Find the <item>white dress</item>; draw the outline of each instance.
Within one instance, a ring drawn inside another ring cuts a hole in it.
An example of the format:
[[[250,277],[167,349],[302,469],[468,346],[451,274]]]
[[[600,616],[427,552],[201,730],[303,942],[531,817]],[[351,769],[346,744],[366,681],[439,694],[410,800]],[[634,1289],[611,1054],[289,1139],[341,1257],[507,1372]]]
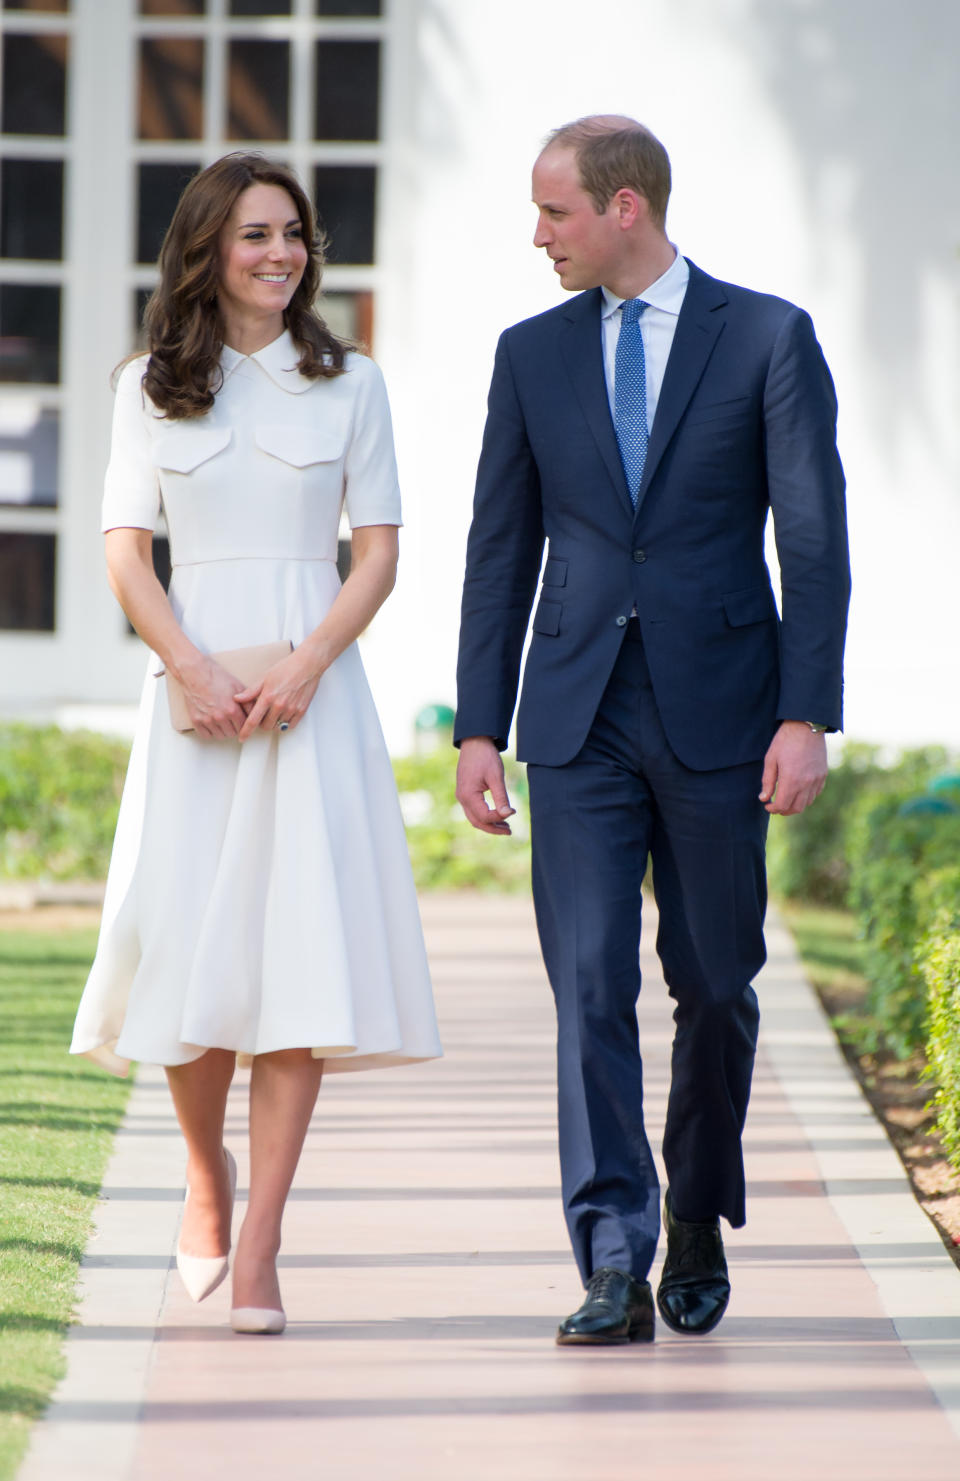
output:
[[[247,1055],[306,1046],[333,1071],[392,1065],[441,1055],[419,916],[393,774],[355,643],[328,668],[301,723],[287,734],[256,732],[248,741],[205,741],[173,730],[157,658],[148,667],[111,860],[98,950],[77,1015],[72,1049],[121,1074],[132,1059],[173,1066],[196,1059],[211,1046]],[[197,420],[163,420],[141,390],[145,358],[129,363],[119,379],[102,526],[153,529],[163,506],[174,564],[169,599],[186,634],[205,652],[285,639],[297,644],[322,621],[340,589],[335,560],[343,501],[352,526],[401,523],[389,407],[379,369],[367,358],[350,353],[344,375],[309,381],[296,370],[298,351],[287,333],[251,357],[223,349],[223,385],[210,412]]]

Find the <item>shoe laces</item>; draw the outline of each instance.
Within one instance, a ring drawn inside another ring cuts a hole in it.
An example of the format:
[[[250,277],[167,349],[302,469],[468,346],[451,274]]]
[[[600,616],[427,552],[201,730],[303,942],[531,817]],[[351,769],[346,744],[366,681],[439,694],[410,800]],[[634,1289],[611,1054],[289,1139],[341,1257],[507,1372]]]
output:
[[[612,1290],[623,1278],[622,1273],[611,1267],[603,1267],[592,1275],[588,1284],[588,1291],[589,1299],[596,1301],[601,1301],[609,1299]]]
[[[685,1225],[679,1249],[669,1252],[671,1265],[676,1269],[696,1271],[714,1269],[718,1264],[721,1252],[718,1248],[719,1232],[714,1224]]]

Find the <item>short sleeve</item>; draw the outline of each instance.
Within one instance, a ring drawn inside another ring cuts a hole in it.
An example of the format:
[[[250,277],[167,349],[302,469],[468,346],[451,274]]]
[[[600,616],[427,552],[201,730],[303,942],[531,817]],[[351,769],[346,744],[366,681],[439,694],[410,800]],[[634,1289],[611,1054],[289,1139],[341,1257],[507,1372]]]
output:
[[[153,457],[149,426],[150,406],[142,389],[142,380],[147,364],[147,357],[140,357],[125,366],[118,380],[115,398],[110,459],[105,478],[101,528],[103,532],[120,527],[139,528],[154,531],[160,510],[160,497],[158,473]]]
[[[350,437],[344,464],[346,510],[351,527],[402,524],[401,505],[390,411],[382,373],[374,362],[362,356],[351,354],[348,374],[357,377],[357,391]]]

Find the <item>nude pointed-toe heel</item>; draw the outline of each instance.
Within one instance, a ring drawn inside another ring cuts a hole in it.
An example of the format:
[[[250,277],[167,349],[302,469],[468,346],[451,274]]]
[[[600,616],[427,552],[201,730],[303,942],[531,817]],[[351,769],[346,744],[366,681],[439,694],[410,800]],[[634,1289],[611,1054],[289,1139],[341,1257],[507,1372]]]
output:
[[[225,1279],[229,1266],[229,1252],[223,1256],[207,1257],[192,1256],[183,1251],[178,1240],[176,1252],[176,1262],[179,1275],[188,1294],[194,1302],[200,1302],[212,1293]],[[231,1215],[235,1195],[237,1172],[235,1160],[228,1150],[224,1148],[224,1155],[227,1163],[231,1193]],[[188,1187],[185,1199],[185,1207],[190,1195]]]
[[[282,1310],[250,1307],[240,1307],[231,1309],[230,1318],[231,1327],[235,1333],[258,1335],[278,1335],[284,1331],[286,1324],[286,1316]]]

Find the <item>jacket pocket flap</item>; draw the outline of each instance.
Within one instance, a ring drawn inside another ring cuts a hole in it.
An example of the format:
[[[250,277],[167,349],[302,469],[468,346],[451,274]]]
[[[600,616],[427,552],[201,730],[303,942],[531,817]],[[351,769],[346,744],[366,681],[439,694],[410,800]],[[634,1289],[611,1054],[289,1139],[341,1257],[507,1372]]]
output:
[[[756,587],[722,595],[722,602],[728,623],[734,628],[773,619],[775,615],[772,596],[768,588]]]
[[[541,599],[536,609],[532,623],[533,631],[542,635],[558,635],[563,604],[557,602]]]
[[[310,428],[279,424],[257,426],[255,433],[256,443],[264,452],[292,466],[302,468],[317,463],[337,461],[342,455],[345,447],[345,433],[339,428]]]
[[[686,425],[729,418],[736,418],[748,408],[752,398],[747,395],[720,401],[691,405],[686,420]]]
[[[555,558],[548,558],[545,564],[542,579],[543,586],[561,587],[566,584],[567,574],[567,561]]]
[[[158,436],[154,448],[154,461],[159,468],[180,473],[188,473],[225,449],[233,438],[230,428],[201,428],[179,427],[165,431]]]

